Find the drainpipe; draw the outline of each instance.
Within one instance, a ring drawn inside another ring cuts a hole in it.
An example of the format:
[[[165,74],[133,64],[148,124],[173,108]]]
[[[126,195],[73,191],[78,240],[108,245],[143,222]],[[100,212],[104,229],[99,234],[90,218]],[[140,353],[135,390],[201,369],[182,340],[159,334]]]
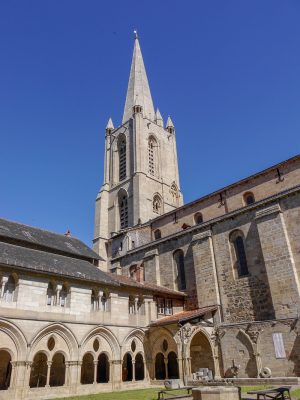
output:
[[[182,375],[184,386],[186,386],[187,385],[185,371],[185,347],[183,331],[183,325],[178,322],[178,326],[180,330],[180,335],[182,347],[181,357],[182,359]]]

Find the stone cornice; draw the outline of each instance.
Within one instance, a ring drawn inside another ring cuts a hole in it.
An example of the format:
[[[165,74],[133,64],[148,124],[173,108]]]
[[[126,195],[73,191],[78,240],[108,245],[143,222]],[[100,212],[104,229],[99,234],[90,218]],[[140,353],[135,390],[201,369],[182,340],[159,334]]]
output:
[[[274,214],[278,214],[278,213],[282,212],[279,204],[277,203],[267,207],[266,207],[257,211],[255,215],[255,218],[256,220],[266,216]]]
[[[209,228],[208,230],[202,232],[196,233],[198,234],[193,235],[192,240],[192,242],[199,241],[205,239],[206,239],[212,236],[212,232]]]
[[[148,251],[147,250],[143,258],[144,259],[154,257],[154,256],[158,256],[158,249],[154,248],[156,249],[152,249]]]

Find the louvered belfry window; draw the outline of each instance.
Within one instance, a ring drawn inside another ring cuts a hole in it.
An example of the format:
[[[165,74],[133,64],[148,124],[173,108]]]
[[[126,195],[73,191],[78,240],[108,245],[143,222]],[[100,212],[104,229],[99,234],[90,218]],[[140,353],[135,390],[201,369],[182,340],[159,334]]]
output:
[[[149,167],[149,173],[152,175],[156,174],[155,173],[155,168],[154,151],[154,141],[150,139],[148,143],[148,149]]]
[[[125,179],[126,177],[126,141],[124,137],[120,142],[119,145],[119,180],[121,181]]]
[[[124,195],[121,200],[120,203],[120,225],[121,229],[124,229],[128,227],[128,203],[127,196]]]

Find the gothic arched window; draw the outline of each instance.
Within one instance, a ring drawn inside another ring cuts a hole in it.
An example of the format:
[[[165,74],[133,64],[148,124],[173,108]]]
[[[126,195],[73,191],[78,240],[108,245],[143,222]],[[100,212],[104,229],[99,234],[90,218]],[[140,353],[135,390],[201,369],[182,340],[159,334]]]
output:
[[[185,265],[184,267],[184,254],[182,250],[176,250],[173,255],[173,257],[175,265],[175,273],[178,290],[185,290],[186,288]]]
[[[126,177],[126,139],[125,137],[121,137],[118,143],[119,162],[119,180],[121,181],[125,179]]]
[[[235,267],[237,271],[239,277],[249,275],[247,260],[245,248],[243,234],[239,231],[235,231],[231,234],[230,239],[232,246],[233,252],[233,256]]]
[[[157,142],[153,137],[150,137],[148,141],[148,170],[151,175],[156,175],[157,173],[157,162],[158,156],[157,151],[158,147]]]
[[[120,228],[123,229],[127,228],[128,226],[128,199],[126,194],[124,194],[119,198],[119,202],[120,220]]]
[[[153,200],[153,212],[157,214],[161,214],[162,212],[162,201],[160,196],[158,195],[154,195]]]
[[[177,205],[178,201],[178,197],[179,197],[178,193],[178,189],[176,184],[174,182],[171,186],[170,191],[172,199],[173,204],[176,205]]]

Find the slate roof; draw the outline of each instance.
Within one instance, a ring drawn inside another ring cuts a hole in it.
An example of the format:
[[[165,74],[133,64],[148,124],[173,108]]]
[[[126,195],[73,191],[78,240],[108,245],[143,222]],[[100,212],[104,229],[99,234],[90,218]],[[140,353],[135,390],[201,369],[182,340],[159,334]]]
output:
[[[28,244],[47,248],[77,256],[78,257],[93,259],[101,259],[95,252],[82,242],[80,240],[73,237],[63,235],[25,225],[0,218],[0,239],[7,238],[17,241],[21,241]]]
[[[11,266],[24,269],[30,271],[34,271],[64,277],[97,282],[116,286],[120,286],[110,275],[100,270],[90,262],[76,258],[50,253],[44,251],[36,250],[3,242],[0,242],[0,264],[6,266]]]
[[[204,315],[209,312],[216,311],[218,307],[217,305],[213,305],[215,306],[211,306],[195,309],[196,310],[187,311],[183,311],[160,319],[150,324],[151,327],[162,326],[176,323],[180,323],[185,322]]]
[[[118,282],[123,286],[130,286],[134,288],[147,290],[148,291],[162,293],[165,295],[169,295],[179,297],[185,297],[186,295],[185,293],[178,291],[173,290],[166,287],[143,281],[144,282],[139,282],[134,280],[134,279],[127,277],[123,275],[112,275],[114,279]]]

